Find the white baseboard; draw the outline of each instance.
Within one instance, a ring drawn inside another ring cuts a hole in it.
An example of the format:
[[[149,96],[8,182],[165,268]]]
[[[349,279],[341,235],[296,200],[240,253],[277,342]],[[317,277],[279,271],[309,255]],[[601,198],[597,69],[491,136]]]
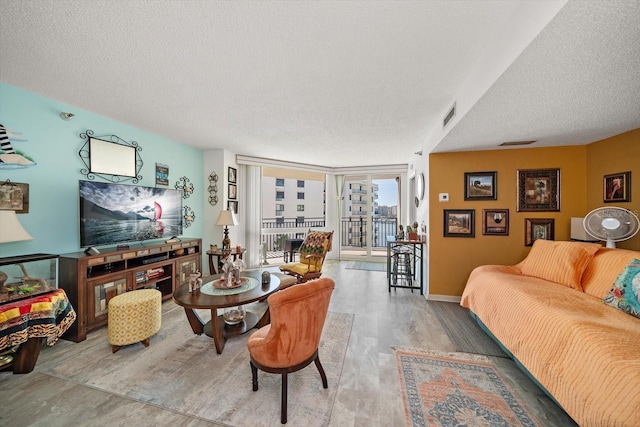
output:
[[[461,297],[457,296],[441,295],[437,295],[431,294],[427,296],[426,295],[426,299],[432,301],[451,302],[456,303],[460,303]]]

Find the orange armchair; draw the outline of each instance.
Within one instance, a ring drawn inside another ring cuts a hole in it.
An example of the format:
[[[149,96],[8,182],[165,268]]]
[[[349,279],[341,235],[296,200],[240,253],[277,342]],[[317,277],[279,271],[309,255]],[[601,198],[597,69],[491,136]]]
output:
[[[302,284],[294,285],[269,296],[268,301],[272,323],[263,327],[249,337],[247,344],[250,355],[250,363],[252,374],[253,391],[258,391],[258,369],[266,372],[282,374],[281,406],[281,424],[287,424],[287,375],[304,368],[314,361],[320,374],[324,389],[328,388],[326,375],[318,357],[318,348],[332,292],[336,284],[329,278],[321,278]]]
[[[296,277],[299,283],[305,282],[309,280],[316,279],[320,277],[322,273],[322,268],[326,255],[332,248],[332,240],[333,232],[313,231],[310,230],[299,249],[300,255],[300,262],[289,263],[280,266],[280,270],[285,273]]]

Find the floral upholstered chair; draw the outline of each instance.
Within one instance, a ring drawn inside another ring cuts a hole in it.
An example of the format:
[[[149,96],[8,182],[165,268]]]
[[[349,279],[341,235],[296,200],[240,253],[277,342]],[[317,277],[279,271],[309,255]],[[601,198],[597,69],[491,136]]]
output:
[[[300,261],[286,264],[280,266],[280,270],[285,273],[296,277],[300,283],[321,277],[322,272],[322,268],[327,252],[331,250],[333,231],[327,232],[310,230],[299,249],[300,257]]]

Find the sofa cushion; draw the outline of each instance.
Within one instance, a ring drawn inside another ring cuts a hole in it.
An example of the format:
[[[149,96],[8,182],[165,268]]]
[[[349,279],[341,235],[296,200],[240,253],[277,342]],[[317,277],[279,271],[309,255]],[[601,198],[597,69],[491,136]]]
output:
[[[589,263],[582,277],[582,286],[584,292],[602,300],[611,288],[620,272],[634,259],[640,259],[640,251],[635,251],[617,248],[615,249],[602,247],[597,252],[593,258]]]
[[[617,278],[613,286],[604,299],[604,303],[634,316],[640,318],[640,259],[633,259],[624,269]]]
[[[565,241],[553,241],[541,239],[536,239],[527,257],[518,265],[521,271],[525,275],[539,278],[582,291],[581,281],[582,275],[587,265],[601,245],[597,244]]]

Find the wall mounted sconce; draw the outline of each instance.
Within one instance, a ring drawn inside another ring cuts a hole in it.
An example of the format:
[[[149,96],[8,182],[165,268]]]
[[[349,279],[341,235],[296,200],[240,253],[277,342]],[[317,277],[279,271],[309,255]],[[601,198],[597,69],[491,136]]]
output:
[[[187,228],[191,225],[194,220],[195,222],[195,215],[193,210],[188,206],[184,206],[183,209],[184,227]]]
[[[175,189],[180,190],[182,191],[183,195],[183,199],[189,198],[191,194],[192,194],[194,190],[194,186],[187,177],[184,176],[178,180],[175,185]]]
[[[72,113],[65,112],[61,112],[60,115],[60,116],[63,120],[68,121],[72,119],[75,115]]]

